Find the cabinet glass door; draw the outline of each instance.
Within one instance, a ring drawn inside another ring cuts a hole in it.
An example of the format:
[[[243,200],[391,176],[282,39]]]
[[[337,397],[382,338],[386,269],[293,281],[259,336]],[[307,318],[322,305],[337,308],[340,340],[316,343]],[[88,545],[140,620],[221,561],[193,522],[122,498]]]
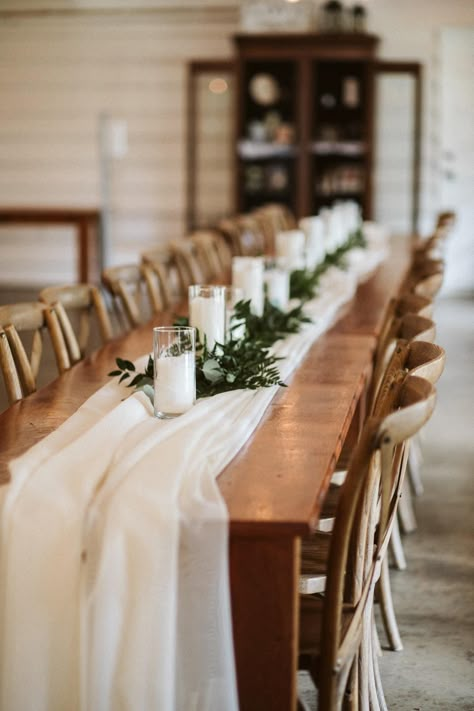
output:
[[[380,62],[376,64],[375,79],[375,106],[374,195],[374,219],[386,225],[395,233],[405,234],[417,231],[419,188],[420,156],[421,86],[421,72],[420,65],[413,63]]]
[[[234,178],[234,132],[233,128],[235,105],[235,72],[233,63],[224,61],[212,62],[193,62],[189,67],[187,160],[187,226],[189,230],[215,225],[221,218],[233,213]]]
[[[367,161],[370,150],[370,137],[368,133],[368,63],[361,61],[339,61],[319,60],[313,63],[313,102],[312,133],[309,149],[312,156],[312,177],[313,213],[318,212],[321,207],[331,206],[337,200],[350,199],[359,203],[364,210],[367,202],[368,166]]]
[[[241,76],[243,99],[239,121],[239,133],[237,146],[238,162],[238,203],[241,212],[246,212],[266,203],[275,202],[284,203],[294,210],[295,198],[298,190],[295,165],[298,154],[298,128],[297,124],[298,74],[297,62],[291,61],[253,60],[244,62]]]

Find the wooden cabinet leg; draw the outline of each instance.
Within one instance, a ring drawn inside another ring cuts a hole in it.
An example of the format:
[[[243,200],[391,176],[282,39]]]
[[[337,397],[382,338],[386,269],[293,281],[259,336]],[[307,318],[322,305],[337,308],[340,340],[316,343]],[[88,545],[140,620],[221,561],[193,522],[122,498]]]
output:
[[[300,542],[298,538],[249,539],[242,537],[230,537],[230,568],[234,638],[240,707],[240,711],[294,711],[296,707],[296,675],[298,640],[298,586]]]

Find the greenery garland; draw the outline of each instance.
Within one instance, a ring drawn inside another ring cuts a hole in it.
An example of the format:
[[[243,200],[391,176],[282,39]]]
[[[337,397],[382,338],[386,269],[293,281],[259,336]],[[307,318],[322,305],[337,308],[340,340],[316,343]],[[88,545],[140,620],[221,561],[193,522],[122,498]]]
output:
[[[265,299],[263,315],[259,317],[251,312],[250,301],[240,301],[235,306],[231,333],[245,322],[245,335],[238,339],[231,338],[226,344],[215,344],[212,350],[208,350],[206,343],[197,342],[196,367],[196,398],[202,398],[231,390],[244,389],[255,389],[277,385],[286,387],[282,381],[276,364],[279,359],[269,351],[272,345],[289,334],[298,333],[302,325],[311,321],[303,312],[304,303],[315,296],[320,277],[331,266],[345,267],[345,255],[355,247],[366,247],[366,242],[361,229],[350,236],[349,240],[326,258],[315,270],[297,270],[290,274],[290,297],[300,300],[300,304],[285,313]],[[119,378],[119,383],[128,380],[127,387],[144,391],[153,402],[153,357],[149,356],[145,370],[139,373],[131,361],[121,358],[116,359],[117,368],[107,375]],[[190,322],[184,317],[178,317],[173,325],[186,326]]]
[[[348,240],[331,254],[327,254],[323,262],[317,266],[314,270],[309,270],[305,269],[293,271],[290,276],[290,298],[298,299],[303,303],[314,298],[316,296],[320,278],[330,267],[335,266],[341,269],[347,269],[346,257],[348,252],[355,248],[366,248],[367,243],[361,228],[351,234]]]

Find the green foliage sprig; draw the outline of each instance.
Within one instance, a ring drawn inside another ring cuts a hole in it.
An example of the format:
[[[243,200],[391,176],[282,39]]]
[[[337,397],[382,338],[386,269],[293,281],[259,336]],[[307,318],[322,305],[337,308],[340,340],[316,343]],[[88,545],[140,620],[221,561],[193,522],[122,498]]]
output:
[[[342,269],[346,269],[346,256],[348,252],[355,248],[366,248],[367,243],[361,228],[351,234],[348,240],[331,254],[327,254],[323,262],[313,270],[306,269],[293,271],[290,276],[290,297],[301,300],[302,302],[310,300],[316,296],[320,278],[330,267],[335,266]]]
[[[199,348],[196,359],[196,398],[211,396],[225,391],[241,389],[256,389],[275,385],[286,386],[280,379],[279,371],[275,364],[279,359],[260,343],[254,342],[248,339],[232,340],[225,344],[216,344],[210,352],[205,345]],[[131,378],[126,386],[144,391],[153,401],[153,359],[151,355],[143,372],[137,372],[133,362],[120,358],[116,359],[117,369],[112,371],[108,375],[114,377],[119,377],[119,383]]]
[[[246,330],[245,341],[254,342],[261,345],[259,347],[269,347],[279,340],[290,334],[299,332],[302,323],[307,323],[312,320],[303,313],[303,304],[300,304],[287,312],[281,310],[270,303],[268,299],[265,298],[263,316],[257,316],[251,312],[250,301],[244,301],[238,302],[234,308],[234,322],[237,324],[243,320],[245,323]]]

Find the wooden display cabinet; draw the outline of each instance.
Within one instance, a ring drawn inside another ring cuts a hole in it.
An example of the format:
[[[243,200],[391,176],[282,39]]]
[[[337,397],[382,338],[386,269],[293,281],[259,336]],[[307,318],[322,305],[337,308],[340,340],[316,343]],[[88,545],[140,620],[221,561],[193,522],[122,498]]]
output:
[[[236,47],[237,95],[236,207],[238,212],[246,212],[264,203],[279,202],[287,204],[298,217],[315,213],[322,207],[342,199],[354,199],[361,205],[365,219],[372,218],[372,191],[374,112],[374,71],[378,38],[371,34],[261,34],[239,35],[234,38]]]

